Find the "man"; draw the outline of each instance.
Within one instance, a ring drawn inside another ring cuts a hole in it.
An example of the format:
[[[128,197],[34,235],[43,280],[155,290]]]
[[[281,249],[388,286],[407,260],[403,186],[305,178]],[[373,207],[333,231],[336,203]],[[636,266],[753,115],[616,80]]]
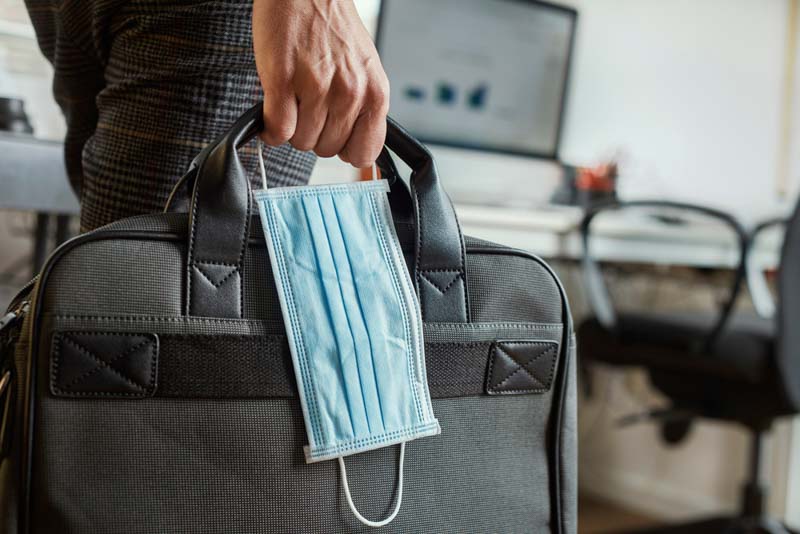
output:
[[[266,128],[261,137],[272,147],[265,152],[271,186],[306,183],[316,160],[312,152],[324,157],[336,156],[357,167],[369,166],[376,159],[384,140],[389,88],[377,52],[351,0],[151,0],[25,0],[42,50],[54,67],[54,94],[66,117],[65,156],[69,177],[81,200],[81,228],[84,232],[124,217],[161,210],[173,186],[198,151],[263,96]],[[254,144],[243,149],[243,161],[255,179],[257,165]]]

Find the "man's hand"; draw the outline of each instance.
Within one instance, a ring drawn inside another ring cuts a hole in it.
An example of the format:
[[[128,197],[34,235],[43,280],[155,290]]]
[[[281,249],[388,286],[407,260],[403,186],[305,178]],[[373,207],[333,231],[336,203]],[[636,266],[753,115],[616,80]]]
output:
[[[356,167],[368,167],[375,161],[384,143],[389,102],[389,84],[374,45],[360,19],[352,0],[254,0],[252,25],[256,64],[264,93],[264,110],[265,128],[262,137],[266,143],[275,146],[289,141],[298,150],[312,150],[322,157],[337,156]]]

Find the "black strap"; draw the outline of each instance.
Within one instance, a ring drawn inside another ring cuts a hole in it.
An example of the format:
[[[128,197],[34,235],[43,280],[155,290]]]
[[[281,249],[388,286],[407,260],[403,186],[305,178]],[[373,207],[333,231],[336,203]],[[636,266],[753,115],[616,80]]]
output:
[[[263,127],[262,105],[258,104],[249,110],[226,132],[199,155],[193,164],[197,168],[190,209],[189,241],[187,250],[186,315],[236,318],[242,317],[242,261],[249,233],[249,222],[253,209],[249,183],[236,149],[254,137]],[[430,322],[467,322],[469,316],[465,267],[465,251],[463,239],[453,207],[441,186],[432,157],[429,151],[393,120],[388,119],[386,145],[412,169],[410,191],[397,176],[397,171],[387,153],[380,158],[381,169],[390,179],[390,201],[397,217],[406,219],[415,227],[415,253],[414,276],[424,320]]]
[[[189,215],[189,238],[187,251],[186,306],[186,315],[234,318],[242,318],[242,268],[245,248],[249,237],[249,227],[252,205],[250,185],[236,149],[255,135],[261,119],[261,106],[256,106],[243,115],[221,138],[210,150],[201,152],[197,165],[197,177],[195,181]]]
[[[155,392],[155,397],[210,398],[240,398],[297,397],[297,391],[289,348],[284,336],[163,335],[159,336],[161,354],[158,363],[158,386]],[[425,343],[428,380],[432,398],[472,396],[485,394],[487,362],[491,356],[492,341],[485,341],[460,345],[449,343]]]

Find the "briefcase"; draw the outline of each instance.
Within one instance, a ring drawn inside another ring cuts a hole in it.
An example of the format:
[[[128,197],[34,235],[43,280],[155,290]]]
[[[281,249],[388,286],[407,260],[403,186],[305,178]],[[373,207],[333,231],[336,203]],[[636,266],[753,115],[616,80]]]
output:
[[[335,462],[305,463],[303,447],[307,442],[286,333],[262,231],[237,149],[254,137],[263,125],[261,106],[256,106],[201,152],[179,184],[166,212],[121,220],[73,239],[55,250],[38,277],[15,297],[0,327],[0,414],[1,418],[0,529],[5,533],[340,533],[369,531],[348,510]],[[408,443],[402,509],[384,532],[427,533],[576,533],[576,405],[573,334],[567,300],[555,274],[543,261],[530,253],[462,235],[456,214],[440,183],[430,151],[390,119],[386,143],[378,164],[389,185],[392,216],[422,311],[427,375],[441,434]],[[387,447],[348,457],[348,477],[354,503],[366,517],[382,518],[396,501],[398,447]],[[402,159],[412,171],[407,184],[399,175],[391,157]]]

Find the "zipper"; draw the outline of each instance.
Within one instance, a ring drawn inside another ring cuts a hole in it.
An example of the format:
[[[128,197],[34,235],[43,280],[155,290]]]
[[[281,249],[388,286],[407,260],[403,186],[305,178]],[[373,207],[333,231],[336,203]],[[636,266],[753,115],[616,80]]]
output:
[[[14,343],[19,336],[21,330],[15,327],[21,324],[30,310],[30,295],[40,276],[37,275],[20,289],[9,305],[6,314],[0,317],[0,348],[6,345]]]
[[[24,300],[17,306],[0,319],[0,334],[1,334],[18,324],[23,320],[29,310],[30,304],[28,300]]]
[[[29,303],[29,299],[27,299],[39,278],[38,274],[27,283],[20,289],[10,303],[7,309],[7,313],[13,313],[21,309],[25,303]]]

